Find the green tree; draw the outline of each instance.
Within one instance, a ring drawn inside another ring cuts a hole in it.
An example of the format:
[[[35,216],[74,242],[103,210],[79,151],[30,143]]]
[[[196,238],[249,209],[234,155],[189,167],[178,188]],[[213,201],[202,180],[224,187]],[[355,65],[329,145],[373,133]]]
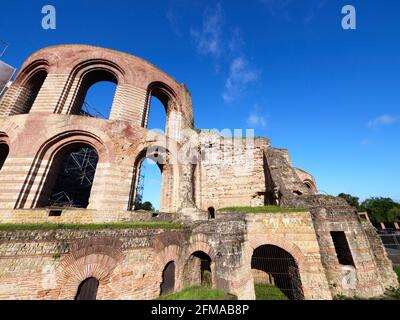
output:
[[[361,205],[362,209],[368,212],[370,219],[374,222],[382,222],[390,223],[397,222],[393,220],[399,211],[396,210],[400,208],[400,204],[396,203],[396,202],[389,198],[383,198],[373,197],[364,201]]]
[[[342,198],[347,201],[348,204],[352,206],[358,208],[356,209],[360,210],[360,207],[359,198],[351,195],[349,194],[341,193],[337,196],[341,198]]]
[[[387,217],[388,223],[399,222],[400,222],[400,205],[396,206],[398,207],[394,207],[388,211]]]
[[[143,202],[136,202],[135,206],[135,210],[153,211],[155,211],[155,209],[151,202],[145,201],[147,202],[141,203]]]

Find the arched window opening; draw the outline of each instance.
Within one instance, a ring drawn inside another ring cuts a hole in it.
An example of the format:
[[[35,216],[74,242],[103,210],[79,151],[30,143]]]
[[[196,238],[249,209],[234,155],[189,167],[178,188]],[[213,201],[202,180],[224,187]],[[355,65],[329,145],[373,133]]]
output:
[[[84,144],[73,144],[62,149],[55,155],[38,202],[37,207],[67,207],[86,208],[89,203],[90,194],[98,162],[98,155],[96,150],[91,146]]]
[[[154,130],[161,133],[161,134],[165,134],[166,126],[166,108],[160,100],[155,96],[150,96],[149,99],[150,99],[147,112],[148,114],[146,123],[145,127],[149,129]]]
[[[175,288],[175,262],[171,260],[166,266],[163,271],[162,278],[162,282],[160,287],[161,291],[160,290],[160,295],[167,295],[174,292]]]
[[[139,163],[135,171],[134,181],[133,186],[135,189],[132,196],[134,200],[132,203],[130,210],[135,210],[156,211],[160,210],[162,178],[163,166],[158,164],[151,159],[147,158],[143,158]]]
[[[208,207],[208,219],[211,220],[215,219],[215,211],[214,207],[210,207],[209,209]]]
[[[1,170],[8,156],[9,152],[9,148],[7,144],[3,143],[1,144],[0,145],[0,170]]]
[[[117,77],[111,72],[103,70],[95,70],[97,71],[92,71],[86,74],[83,78],[72,108],[71,113],[88,117],[107,119],[109,119],[118,83]]]
[[[258,289],[266,286],[278,288],[286,297],[292,300],[303,300],[304,298],[299,271],[297,264],[293,256],[286,251],[276,246],[270,245],[263,245],[254,250],[251,263],[252,272],[257,295]]]
[[[192,254],[184,267],[184,271],[183,275],[184,279],[184,286],[187,287],[196,286],[200,285],[206,287],[212,287],[212,275],[211,264],[212,260],[207,254],[202,251],[197,251]]]
[[[312,190],[312,189],[311,185],[307,182],[304,182],[304,186],[305,185],[307,189]]]
[[[143,118],[142,123],[142,127],[153,129],[160,129],[167,132],[167,116],[169,109],[173,106],[175,94],[174,95],[173,90],[163,83],[155,82],[150,85],[148,89],[147,101]]]
[[[16,104],[16,108],[19,110],[15,110],[15,114],[25,114],[29,113],[37,98],[47,76],[47,70],[39,70],[24,84],[20,95]]]
[[[75,300],[96,300],[99,285],[99,281],[96,278],[92,277],[85,280],[79,285],[76,296],[75,295]]]

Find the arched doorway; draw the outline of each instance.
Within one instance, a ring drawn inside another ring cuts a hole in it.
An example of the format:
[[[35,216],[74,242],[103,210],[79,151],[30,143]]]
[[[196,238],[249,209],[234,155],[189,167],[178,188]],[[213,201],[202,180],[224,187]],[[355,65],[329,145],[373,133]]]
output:
[[[85,144],[78,143],[69,145],[58,151],[53,160],[38,202],[36,207],[67,207],[86,208],[89,203],[90,194],[99,158],[97,152],[92,146]]]
[[[298,266],[295,259],[291,254],[279,247],[272,245],[262,245],[254,250],[251,263],[252,272],[255,285],[270,285],[279,288],[290,300],[303,300],[304,298],[300,276]]]
[[[160,287],[161,291],[160,290],[160,295],[166,295],[171,293],[174,292],[175,288],[175,262],[171,260],[166,266],[163,271],[162,278],[162,282]]]
[[[187,287],[196,286],[200,285],[206,287],[213,287],[212,278],[212,273],[211,266],[212,260],[207,254],[202,251],[197,251],[192,254],[188,260],[185,266],[183,275],[184,279],[184,286]]]
[[[0,170],[1,170],[8,156],[9,152],[9,148],[7,144],[5,143],[1,143],[0,146]]]
[[[99,282],[96,278],[92,277],[85,280],[79,285],[77,293],[75,297],[75,300],[96,300],[99,283]]]

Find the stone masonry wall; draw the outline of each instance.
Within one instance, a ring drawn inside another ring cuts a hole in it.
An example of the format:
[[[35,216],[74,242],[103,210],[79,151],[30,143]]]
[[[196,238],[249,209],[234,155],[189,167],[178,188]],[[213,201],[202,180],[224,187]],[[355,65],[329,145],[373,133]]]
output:
[[[245,253],[246,264],[248,265],[254,250],[260,246],[265,245],[274,245],[283,249],[289,253],[294,257],[299,268],[300,276],[305,299],[311,300],[315,299],[320,300],[332,298],[329,288],[323,265],[322,266],[320,251],[311,216],[309,212],[302,212],[296,213],[292,213],[282,214],[278,213],[274,214],[267,214],[247,215],[246,219],[248,228],[248,232]]]
[[[251,142],[241,138],[225,139],[213,132],[201,131],[199,140],[203,156],[195,171],[195,192],[196,205],[201,209],[206,210],[210,207],[217,209],[234,206],[257,206],[265,204],[265,195],[266,185],[262,150],[270,145],[268,139],[257,139]]]

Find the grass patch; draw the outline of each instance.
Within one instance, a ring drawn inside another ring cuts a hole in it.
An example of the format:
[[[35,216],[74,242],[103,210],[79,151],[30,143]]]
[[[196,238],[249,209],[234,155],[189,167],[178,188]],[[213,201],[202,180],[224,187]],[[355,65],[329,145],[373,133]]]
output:
[[[226,296],[225,292],[222,290],[211,289],[206,287],[200,286],[194,286],[185,289],[177,293],[159,297],[157,300],[223,300]]]
[[[400,286],[400,266],[396,266],[395,265],[394,270],[397,275],[399,284]]]
[[[182,225],[176,223],[158,222],[128,222],[126,223],[114,223],[92,224],[59,224],[51,223],[33,224],[29,223],[25,224],[0,224],[0,231],[6,231],[29,230],[90,230],[113,229],[178,229],[182,228]]]
[[[255,284],[255,288],[256,300],[290,300],[283,293],[280,289],[275,286],[271,285],[259,284]]]
[[[260,206],[258,207],[230,207],[224,208],[217,210],[220,212],[239,212],[256,214],[261,213],[284,213],[303,212],[307,212],[308,210],[309,209],[301,208],[290,208],[286,207],[270,206]]]

